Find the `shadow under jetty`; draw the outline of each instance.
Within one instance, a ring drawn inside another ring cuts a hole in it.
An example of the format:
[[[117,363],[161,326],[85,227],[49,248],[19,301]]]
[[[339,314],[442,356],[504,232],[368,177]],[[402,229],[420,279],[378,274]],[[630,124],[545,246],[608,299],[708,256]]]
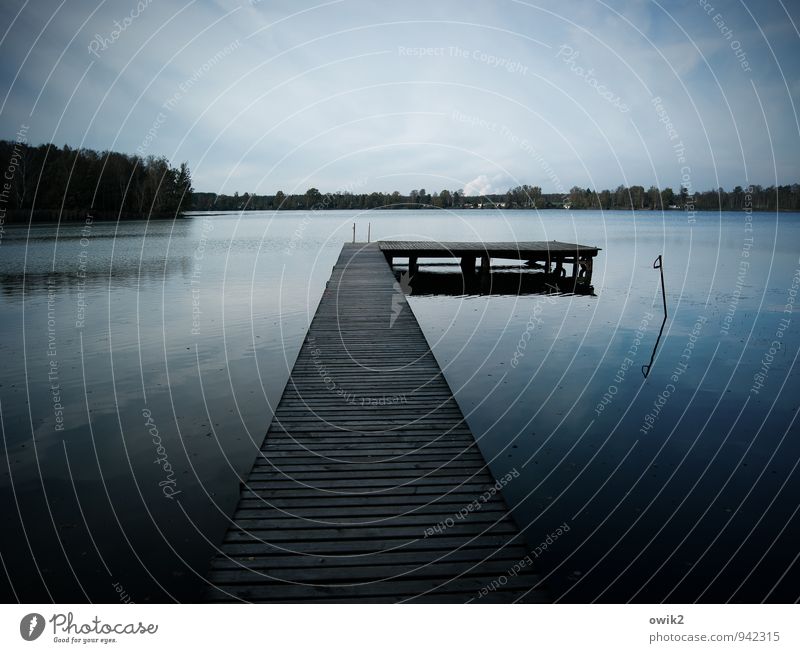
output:
[[[478,295],[495,294],[516,295],[552,293],[594,294],[592,283],[593,262],[600,248],[554,241],[504,242],[489,243],[471,242],[382,241],[378,244],[390,266],[405,264],[405,271],[399,269],[394,272],[406,295]],[[460,274],[442,270],[456,266],[460,267]],[[492,265],[493,259],[507,264]]]
[[[519,267],[509,269],[493,267],[488,276],[475,275],[465,276],[460,272],[440,270],[420,270],[411,278],[407,267],[396,264],[393,271],[396,279],[407,296],[452,296],[456,297],[490,295],[509,296],[544,295],[553,294],[566,295],[573,294],[594,296],[594,288],[570,277],[560,278]]]

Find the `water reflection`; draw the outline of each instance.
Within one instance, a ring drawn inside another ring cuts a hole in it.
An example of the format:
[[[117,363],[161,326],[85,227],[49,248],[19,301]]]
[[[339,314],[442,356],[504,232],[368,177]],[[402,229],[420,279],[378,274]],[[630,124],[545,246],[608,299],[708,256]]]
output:
[[[594,295],[594,287],[586,285],[572,278],[532,271],[521,266],[493,267],[490,275],[482,276],[478,274],[464,276],[461,272],[421,268],[413,276],[409,275],[407,266],[394,265],[394,274],[405,294],[416,297],[441,295],[459,297],[497,295],[516,296],[557,294],[564,295]],[[437,268],[446,266],[438,264]],[[459,268],[458,263],[452,267]]]
[[[553,240],[589,243],[604,248],[593,269],[594,295],[566,292],[549,302],[547,282],[537,270],[495,269],[489,288],[466,285],[455,267],[422,268],[410,285],[410,304],[496,477],[521,472],[503,492],[532,548],[567,519],[571,529],[536,564],[552,589],[566,600],[675,600],[760,600],[774,587],[770,600],[796,599],[800,440],[796,422],[800,381],[796,366],[800,334],[785,308],[798,267],[799,215],[753,217],[754,234],[746,233],[741,214],[705,214],[691,227],[678,215],[581,212],[382,212],[365,215],[353,212],[197,216],[179,222],[95,224],[85,247],[80,225],[6,227],[0,247],[0,421],[4,444],[0,469],[0,501],[8,507],[0,552],[12,565],[14,586],[0,573],[0,593],[5,600],[117,601],[116,582],[135,600],[197,600],[215,541],[222,537],[238,497],[240,477],[250,469],[342,243],[351,239],[353,222],[370,220],[373,238],[500,241]],[[172,502],[161,494],[158,456],[142,410],[153,415],[181,492]],[[642,378],[661,319],[661,288],[650,265],[661,251],[670,313],[652,369]],[[50,360],[57,360],[64,429],[56,430]],[[747,274],[738,280],[743,238],[754,236]],[[766,354],[772,357],[758,394],[752,391]],[[86,269],[84,306],[79,305],[77,272]],[[685,370],[678,365],[691,342],[691,357]],[[58,353],[47,356],[51,334]]]
[[[109,277],[113,278],[114,286],[157,282],[162,281],[168,276],[180,275],[186,277],[190,275],[193,267],[191,257],[185,255],[159,260],[149,259],[145,261],[125,260],[121,258],[115,261],[111,270],[101,262],[96,265],[87,265],[83,269],[76,264],[74,272],[61,269],[50,271],[33,270],[20,274],[4,273],[0,274],[0,293],[10,297],[24,293],[36,295],[54,290],[58,293],[89,289],[96,290],[109,287]]]
[[[663,261],[660,254],[653,263],[653,268],[659,270],[661,289],[663,312],[663,317],[658,334],[654,343],[650,359],[648,363],[642,366],[643,377],[647,378],[654,362],[659,344],[663,335],[664,329],[667,322],[668,313],[667,309],[666,290],[664,284]]]

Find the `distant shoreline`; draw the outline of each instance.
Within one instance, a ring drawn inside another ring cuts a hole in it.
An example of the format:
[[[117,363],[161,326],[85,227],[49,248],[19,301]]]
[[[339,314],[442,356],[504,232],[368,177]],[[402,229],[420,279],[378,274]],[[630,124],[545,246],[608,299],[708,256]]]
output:
[[[0,224],[83,221],[89,216],[101,222],[136,219],[173,219],[189,211],[210,213],[295,210],[317,212],[332,210],[514,210],[685,211],[689,213],[727,211],[763,212],[800,211],[800,183],[767,186],[756,185],[736,186],[729,191],[721,187],[699,192],[683,181],[676,192],[670,187],[633,185],[601,190],[574,186],[556,193],[543,192],[540,186],[524,184],[509,188],[504,192],[470,188],[429,192],[423,188],[402,192],[365,191],[368,178],[362,177],[335,191],[323,193],[314,186],[301,193],[278,190],[273,194],[242,193],[224,194],[194,190],[188,162],[174,167],[166,157],[135,155],[46,144],[33,147],[25,142],[25,133],[13,141],[0,140],[0,161],[7,162],[3,183],[0,188]]]
[[[188,219],[199,217],[242,215],[264,213],[318,213],[355,212],[363,214],[394,211],[413,212],[429,210],[449,213],[466,211],[483,212],[499,212],[512,211],[567,213],[574,211],[578,212],[629,213],[658,215],[662,209],[599,209],[581,208],[567,209],[555,207],[537,208],[470,208],[444,209],[437,207],[413,208],[404,207],[398,208],[379,207],[371,209],[303,209],[299,208],[231,210],[224,211],[209,209],[190,210],[179,214],[163,213],[146,215],[125,212],[121,214],[89,211],[64,211],[60,217],[52,210],[33,211],[34,215],[31,221],[31,210],[14,210],[6,212],[4,219],[0,219],[0,233],[4,226],[53,226],[61,224],[100,223],[112,223],[134,221],[159,221]],[[664,214],[699,213],[707,214],[720,213],[747,213],[748,209],[698,209],[690,210],[677,208],[663,210]],[[800,213],[797,209],[749,209],[753,213],[767,214],[782,213]]]
[[[16,210],[7,210],[4,215],[0,216],[0,230],[4,226],[17,226],[57,224],[64,223],[87,223],[91,224],[98,223],[121,222],[139,220],[164,220],[185,217],[185,212],[176,215],[174,212],[156,213],[149,215],[132,212],[114,212],[83,210],[64,210],[59,216],[59,211],[48,209],[38,210],[18,209]]]
[[[629,212],[658,214],[663,209],[628,209],[614,208],[604,209],[583,207],[566,209],[562,207],[525,208],[517,207],[486,207],[478,208],[474,207],[444,208],[431,206],[419,208],[400,207],[396,208],[386,207],[378,207],[367,209],[309,209],[297,208],[263,209],[222,210],[206,209],[191,209],[185,213],[190,214],[227,215],[238,214],[272,212],[305,212],[316,213],[342,211],[358,211],[363,213],[379,211],[422,211],[426,210],[452,212],[461,211],[485,211],[489,212],[504,211],[527,211],[532,212],[547,211],[560,212],[581,211],[631,213]],[[696,208],[691,210],[680,208],[664,208],[663,213],[688,213],[692,212],[701,213],[738,212],[769,213],[800,213],[800,209],[744,209],[722,209]]]

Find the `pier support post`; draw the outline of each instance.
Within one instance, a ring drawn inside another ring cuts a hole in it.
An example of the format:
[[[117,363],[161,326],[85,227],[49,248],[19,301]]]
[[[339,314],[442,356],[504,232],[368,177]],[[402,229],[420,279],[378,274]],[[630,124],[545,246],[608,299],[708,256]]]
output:
[[[584,278],[587,286],[591,284],[592,279],[593,259],[592,257],[585,257],[581,259],[581,270],[580,274],[582,278]]]
[[[480,267],[482,275],[489,275],[490,271],[491,260],[488,254],[482,254],[481,257],[481,265]]]
[[[409,277],[412,277],[417,274],[418,270],[418,257],[414,256],[409,256],[409,263],[408,267]]]
[[[475,274],[475,270],[476,258],[473,256],[463,256],[460,261],[460,265],[463,277],[466,279],[472,279]]]
[[[484,254],[481,256],[480,273],[480,283],[482,292],[489,293],[491,288],[491,275],[490,268],[491,260],[489,254]]]

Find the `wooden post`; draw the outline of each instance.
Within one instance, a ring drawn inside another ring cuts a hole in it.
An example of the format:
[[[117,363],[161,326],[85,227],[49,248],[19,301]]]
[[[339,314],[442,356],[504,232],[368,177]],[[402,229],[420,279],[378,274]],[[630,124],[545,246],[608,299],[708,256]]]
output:
[[[370,243],[371,231],[371,224],[372,223],[368,222],[368,234],[367,243]]]
[[[489,279],[490,275],[490,268],[491,260],[488,254],[481,255],[480,274],[482,281]]]
[[[417,274],[418,270],[418,257],[414,256],[409,256],[409,277],[412,277]]]
[[[581,261],[581,276],[586,280],[586,284],[590,286],[592,279],[593,257],[589,256],[590,257],[584,257]]]
[[[491,279],[490,266],[491,260],[489,255],[486,253],[481,255],[480,276],[481,293],[489,293],[491,289]]]
[[[473,256],[463,256],[460,261],[460,265],[463,277],[466,279],[470,279],[474,277],[475,273],[475,268],[476,258]]]
[[[353,226],[353,244],[355,243],[356,231],[356,225],[354,221]]]

